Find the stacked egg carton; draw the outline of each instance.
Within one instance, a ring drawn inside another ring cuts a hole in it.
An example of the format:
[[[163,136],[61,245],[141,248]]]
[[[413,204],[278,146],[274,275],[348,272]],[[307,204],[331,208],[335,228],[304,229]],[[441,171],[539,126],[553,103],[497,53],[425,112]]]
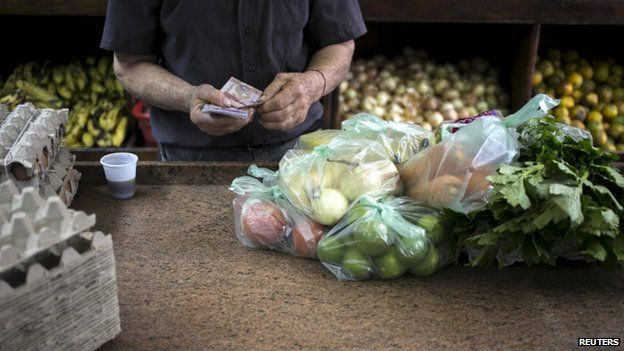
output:
[[[19,105],[13,112],[7,114],[6,107],[0,108],[0,181],[13,180],[19,188],[30,187],[36,187],[42,196],[46,197],[58,194],[67,206],[71,203],[76,192],[80,175],[73,167],[76,159],[60,146],[64,133],[64,126],[67,122],[68,110],[36,109],[31,103]]]
[[[95,223],[95,216],[68,209],[60,198],[55,195],[44,200],[32,186],[21,191],[10,181],[0,185],[0,349],[5,350],[94,350],[119,333],[120,329],[114,257],[111,236],[89,231]]]

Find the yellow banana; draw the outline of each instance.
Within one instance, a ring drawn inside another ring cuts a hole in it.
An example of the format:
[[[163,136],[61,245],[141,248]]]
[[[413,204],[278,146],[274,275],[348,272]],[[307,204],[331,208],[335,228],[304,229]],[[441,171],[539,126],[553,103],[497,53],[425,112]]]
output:
[[[94,143],[94,139],[92,135],[88,133],[84,133],[81,138],[81,140],[85,147],[93,147]]]
[[[103,78],[106,75],[108,71],[112,66],[112,58],[109,56],[105,56],[100,58],[97,65],[97,69]]]
[[[73,77],[69,68],[65,68],[64,73],[64,77],[65,83],[67,87],[70,91],[74,91],[76,90],[76,86]]]
[[[64,79],[64,75],[60,68],[58,67],[57,67],[52,70],[52,76],[54,83],[58,85],[62,83]]]
[[[86,65],[91,66],[95,66],[96,64],[96,58],[92,56],[88,56],[85,61]]]
[[[50,93],[46,90],[30,83],[19,79],[16,83],[17,87],[23,91],[35,100],[50,103],[58,101],[58,97],[55,95]]]
[[[66,100],[70,100],[72,96],[73,96],[72,91],[69,90],[67,86],[60,86],[58,89],[58,93],[62,98]]]
[[[126,135],[128,122],[128,118],[124,116],[124,117],[120,118],[118,123],[112,136],[112,145],[115,147],[121,147]]]
[[[102,80],[102,76],[96,67],[89,67],[88,70],[88,74],[89,78],[93,81],[100,81]]]
[[[111,93],[116,91],[115,78],[111,77],[107,77],[104,81],[104,85],[107,91],[107,92]]]

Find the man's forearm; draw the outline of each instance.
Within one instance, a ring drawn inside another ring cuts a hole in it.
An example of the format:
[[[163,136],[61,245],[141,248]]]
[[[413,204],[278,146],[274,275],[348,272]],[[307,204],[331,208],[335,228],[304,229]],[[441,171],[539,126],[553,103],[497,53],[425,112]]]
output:
[[[355,46],[353,41],[349,41],[344,43],[330,45],[319,50],[313,55],[307,69],[309,71],[317,70],[322,72],[323,77],[318,76],[321,80],[319,98],[328,94],[337,87],[344,78],[349,70]],[[324,92],[322,80],[324,76],[325,82]]]
[[[171,73],[156,63],[154,58],[144,59],[139,60],[137,57],[121,54],[116,54],[114,66],[116,75],[122,84],[130,94],[152,105],[163,109],[189,112],[190,100],[195,87]]]

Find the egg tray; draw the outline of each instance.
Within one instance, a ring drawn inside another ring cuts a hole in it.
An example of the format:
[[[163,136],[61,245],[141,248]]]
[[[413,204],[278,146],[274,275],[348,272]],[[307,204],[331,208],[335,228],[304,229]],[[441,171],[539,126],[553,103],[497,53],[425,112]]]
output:
[[[24,181],[36,176],[43,178],[56,157],[64,134],[64,126],[67,122],[68,114],[68,109],[57,110],[49,109],[38,110],[32,104],[28,103],[19,106],[5,118],[0,127],[0,161],[3,167],[0,169],[5,179],[10,178],[20,181]]]
[[[54,244],[62,241],[74,235],[88,230],[95,225],[95,215],[88,215],[84,212],[68,209],[63,200],[57,196],[53,196],[44,200],[35,188],[29,187],[20,191],[13,182],[6,182],[0,185],[0,272],[6,270]]]
[[[33,177],[26,181],[13,181],[19,189],[29,187],[33,187],[39,190],[40,195],[44,198],[57,195],[61,198],[66,205],[69,206],[78,190],[79,181],[81,177],[81,173],[74,169],[75,160],[75,156],[71,155],[67,149],[61,148],[56,158],[51,165],[43,178]]]
[[[98,232],[84,232],[72,236],[49,247],[8,270],[0,273],[0,343],[2,350],[95,350],[108,341],[114,338],[120,331],[119,307],[117,291],[114,256],[111,236]]]

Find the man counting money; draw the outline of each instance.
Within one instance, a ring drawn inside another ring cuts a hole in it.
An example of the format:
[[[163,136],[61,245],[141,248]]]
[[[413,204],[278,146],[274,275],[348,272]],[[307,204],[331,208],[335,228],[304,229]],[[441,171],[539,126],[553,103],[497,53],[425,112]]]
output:
[[[114,67],[117,77],[130,93],[150,104],[152,129],[159,143],[161,159],[171,161],[277,161],[294,143],[299,135],[318,129],[321,125],[322,107],[318,100],[336,87],[347,73],[354,49],[353,40],[367,32],[356,0],[109,0],[101,47],[115,53]],[[255,104],[246,105],[219,90],[233,78],[260,90],[262,95]],[[241,118],[227,115],[221,111],[246,108]]]

